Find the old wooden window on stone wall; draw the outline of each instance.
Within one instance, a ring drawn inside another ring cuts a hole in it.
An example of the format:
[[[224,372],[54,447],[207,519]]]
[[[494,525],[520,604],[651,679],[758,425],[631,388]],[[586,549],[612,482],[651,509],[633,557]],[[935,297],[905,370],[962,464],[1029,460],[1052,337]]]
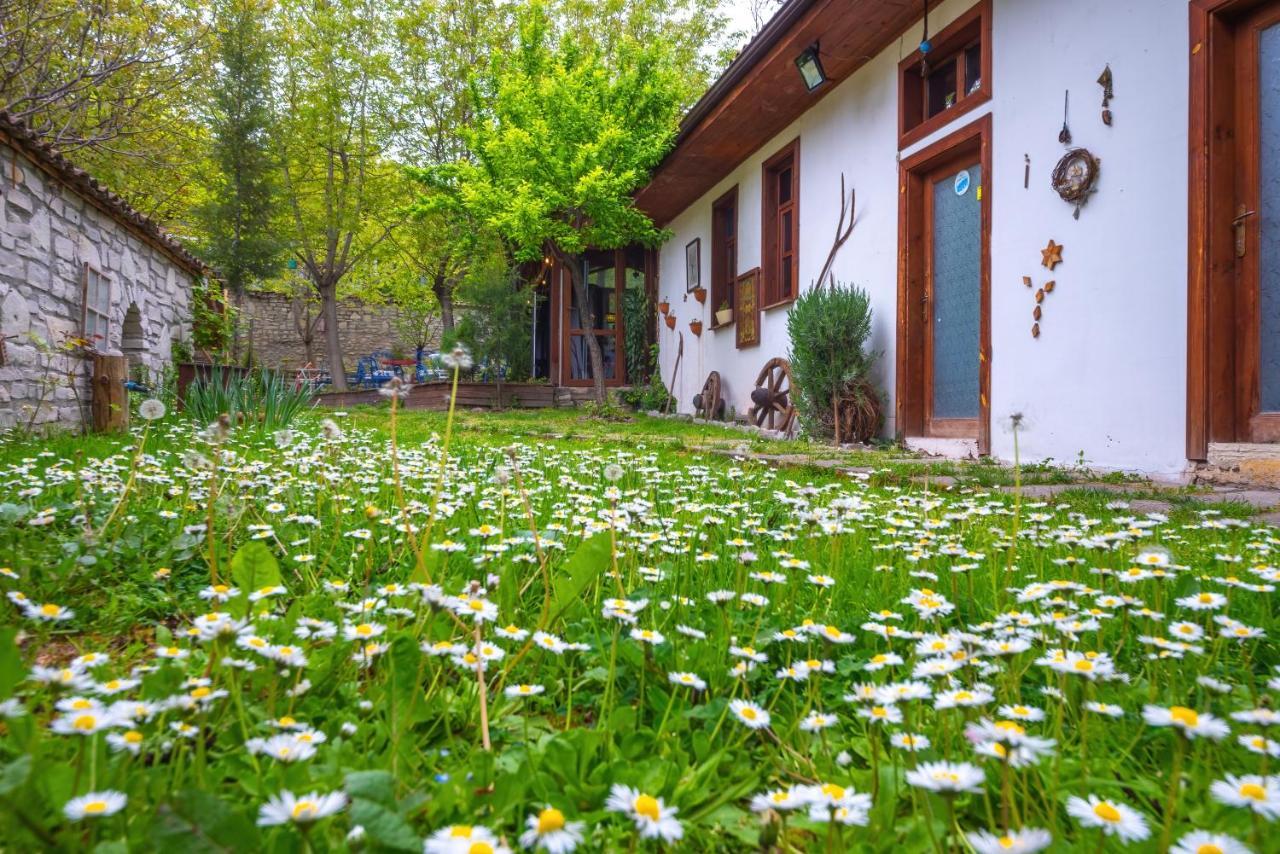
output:
[[[108,340],[111,297],[111,280],[85,262],[83,282],[83,311],[82,326],[85,339],[93,346],[105,345]]]

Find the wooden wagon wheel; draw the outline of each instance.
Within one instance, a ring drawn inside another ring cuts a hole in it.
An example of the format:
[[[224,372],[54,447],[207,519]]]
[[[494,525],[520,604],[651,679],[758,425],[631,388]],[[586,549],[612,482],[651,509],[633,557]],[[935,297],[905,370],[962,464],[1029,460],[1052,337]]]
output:
[[[721,379],[719,373],[713,370],[709,374],[700,393],[693,398],[695,416],[711,420],[718,420],[722,417],[724,405],[721,395]]]
[[[754,405],[749,414],[757,427],[789,433],[795,420],[795,409],[791,396],[791,374],[789,361],[782,358],[771,358],[763,367],[756,381],[756,386],[750,395]]]

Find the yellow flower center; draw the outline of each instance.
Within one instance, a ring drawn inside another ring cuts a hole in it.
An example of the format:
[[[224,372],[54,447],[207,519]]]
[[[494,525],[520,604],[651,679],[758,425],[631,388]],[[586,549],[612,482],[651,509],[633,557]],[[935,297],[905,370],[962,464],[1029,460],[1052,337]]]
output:
[[[537,821],[536,829],[538,834],[545,834],[563,829],[565,825],[565,818],[563,814],[560,810],[553,808],[547,808],[540,812]]]
[[[1096,816],[1104,821],[1112,823],[1119,822],[1121,817],[1119,812],[1114,806],[1109,803],[1104,801],[1097,804],[1093,810]]]
[[[317,806],[314,801],[306,800],[301,800],[296,803],[292,811],[292,815],[294,819],[314,817],[317,811]]]
[[[1198,724],[1198,714],[1193,710],[1185,707],[1175,706],[1170,709],[1170,714],[1173,721],[1184,726],[1193,727]]]
[[[741,711],[741,716],[748,720],[755,720],[757,717],[757,713],[755,709],[751,707],[744,707]]]
[[[370,636],[373,632],[373,627],[369,624],[359,624],[355,630],[356,634],[362,636]]]
[[[97,723],[95,715],[82,715],[75,718],[73,725],[76,729],[84,731],[89,731],[94,729]]]
[[[997,841],[1001,848],[1006,849],[1011,849],[1014,845],[1016,841],[1014,838],[1007,836],[1003,836]]]
[[[201,686],[195,689],[191,693],[191,697],[195,699],[201,699],[211,694],[211,688]]]
[[[93,708],[93,703],[86,699],[75,699],[72,704],[72,708],[76,710],[84,710]]]
[[[1224,854],[1222,848],[1215,844],[1211,843],[1206,843],[1196,847],[1196,854]]]
[[[472,827],[464,825],[456,825],[451,827],[450,832],[450,836],[456,838],[470,838],[472,833]]]
[[[641,794],[635,800],[633,807],[636,813],[643,816],[653,821],[658,821],[660,817],[660,808],[657,800],[651,796],[646,794]]]
[[[845,789],[837,784],[829,783],[824,783],[821,788],[822,793],[833,800],[839,800],[843,798],[845,794]]]
[[[84,805],[83,809],[86,814],[101,814],[107,809],[107,805],[105,801],[99,800],[95,800]]]
[[[1258,801],[1262,801],[1266,800],[1266,792],[1263,786],[1255,783],[1243,783],[1239,789],[1239,794],[1243,797]]]
[[[124,741],[131,744],[138,744],[142,742],[143,738],[143,734],[135,730],[130,730],[123,734]]]
[[[494,854],[494,848],[486,842],[478,841],[469,846],[468,850],[468,854]]]
[[[61,607],[53,604],[46,604],[41,607],[42,614],[46,616],[55,616],[61,611]]]
[[[229,591],[229,587],[223,584],[213,585],[214,592],[220,594],[224,594]]]
[[[1081,660],[1076,662],[1074,666],[1077,671],[1088,672],[1093,670],[1093,663],[1087,660]]]

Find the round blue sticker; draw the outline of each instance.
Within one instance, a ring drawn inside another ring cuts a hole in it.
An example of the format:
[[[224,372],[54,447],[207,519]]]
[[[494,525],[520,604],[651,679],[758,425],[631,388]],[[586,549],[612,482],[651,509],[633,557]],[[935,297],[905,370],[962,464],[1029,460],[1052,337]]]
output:
[[[956,195],[961,196],[967,193],[970,187],[970,175],[967,170],[963,170],[956,174],[954,181],[954,191]]]

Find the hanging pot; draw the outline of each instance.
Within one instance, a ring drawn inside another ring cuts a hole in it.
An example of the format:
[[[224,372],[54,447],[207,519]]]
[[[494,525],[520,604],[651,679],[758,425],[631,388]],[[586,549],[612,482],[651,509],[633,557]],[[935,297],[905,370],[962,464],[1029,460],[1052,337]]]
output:
[[[707,289],[702,287],[698,287],[693,290],[693,293],[697,301],[701,304],[705,304],[707,296]]]
[[[725,309],[717,310],[715,314],[716,324],[719,326],[729,325],[733,320],[733,309]]]
[[[658,303],[658,309],[663,316],[668,315],[670,310],[670,304],[666,299]]]
[[[702,320],[691,320],[689,323],[689,327],[695,336],[700,336],[702,331],[703,325]]]
[[[668,329],[674,330],[676,323],[676,319],[675,315],[671,314],[667,314],[664,319]]]

